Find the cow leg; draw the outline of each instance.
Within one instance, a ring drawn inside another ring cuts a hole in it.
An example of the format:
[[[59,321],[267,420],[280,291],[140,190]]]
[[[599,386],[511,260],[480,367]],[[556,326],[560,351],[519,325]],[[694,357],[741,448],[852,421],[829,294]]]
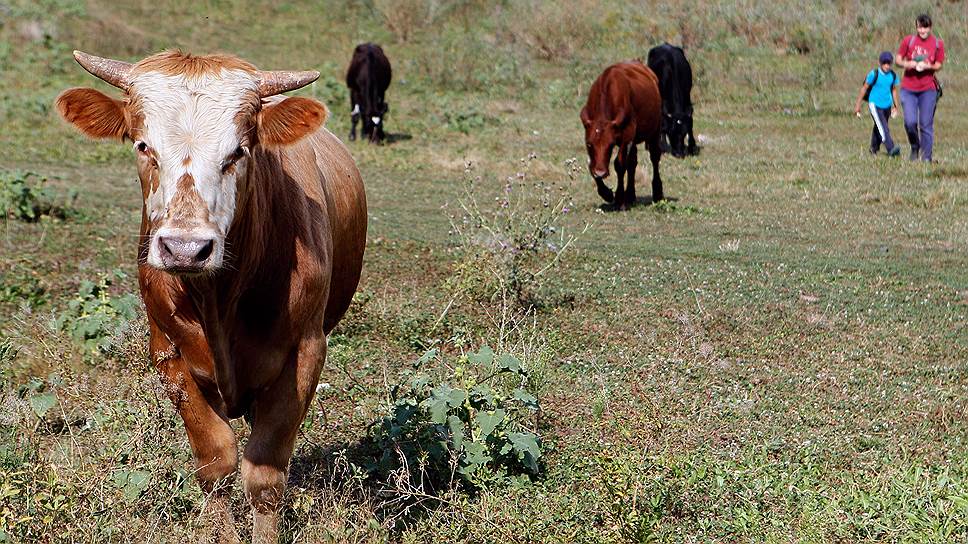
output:
[[[210,359],[211,355],[204,346],[187,343],[175,349],[166,336],[150,319],[150,337],[151,357],[161,375],[161,380],[166,392],[182,418],[193,453],[195,464],[195,475],[203,492],[207,495],[202,512],[203,532],[213,533],[202,537],[199,541],[216,541],[222,543],[236,543],[240,541],[228,503],[238,455],[235,435],[223,411],[213,407],[218,406],[217,391],[203,391],[190,371],[188,359],[199,360]],[[202,366],[210,368],[210,364]]]
[[[285,490],[288,467],[300,425],[311,402],[326,353],[326,342],[321,330],[317,336],[305,338],[295,354],[286,363],[282,372],[273,384],[261,391],[252,406],[252,424],[250,437],[244,451],[241,467],[243,485],[252,510],[253,523],[252,544],[274,544],[278,537],[278,509]]]
[[[610,204],[614,202],[615,196],[612,190],[605,184],[603,179],[599,178],[595,178],[596,185],[598,194],[605,202]]]
[[[628,207],[633,207],[636,201],[635,176],[637,165],[637,150],[635,145],[633,142],[629,147],[629,151],[627,157],[627,162],[626,166],[627,170],[627,186],[625,194],[625,201]]]
[[[613,164],[616,174],[616,182],[615,203],[619,210],[627,210],[627,204],[625,194],[625,180],[627,161],[627,146],[620,146]]]
[[[357,124],[361,118],[360,102],[358,94],[355,90],[351,90],[351,130],[349,136],[350,141],[354,141],[356,138]]]
[[[654,204],[664,199],[662,184],[659,172],[659,163],[662,153],[657,141],[654,143],[647,146],[649,151],[650,159],[652,166],[652,200]]]
[[[698,155],[699,151],[695,137],[694,137],[692,121],[690,120],[689,128],[688,133],[688,143],[687,154],[692,155]]]

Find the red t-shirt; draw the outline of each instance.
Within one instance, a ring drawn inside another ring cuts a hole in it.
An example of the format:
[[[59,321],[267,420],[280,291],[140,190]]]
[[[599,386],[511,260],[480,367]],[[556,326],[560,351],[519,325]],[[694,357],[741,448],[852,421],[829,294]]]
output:
[[[923,60],[931,64],[944,61],[944,46],[942,40],[931,34],[924,41],[917,34],[907,35],[902,41],[898,50],[897,56],[902,59],[913,60]],[[935,89],[934,77],[935,71],[929,69],[919,72],[913,68],[907,68],[904,72],[901,88],[916,92]]]

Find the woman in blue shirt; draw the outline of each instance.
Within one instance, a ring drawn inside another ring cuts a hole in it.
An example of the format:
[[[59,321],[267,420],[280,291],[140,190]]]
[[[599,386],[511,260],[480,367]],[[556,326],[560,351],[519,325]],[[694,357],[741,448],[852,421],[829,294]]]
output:
[[[883,142],[888,155],[894,157],[900,155],[900,148],[896,145],[891,137],[888,125],[889,119],[897,116],[897,106],[900,102],[898,94],[898,78],[891,68],[894,56],[889,52],[885,51],[879,55],[879,67],[872,70],[868,74],[858,96],[855,107],[855,114],[860,118],[861,102],[866,98],[874,124],[871,137],[870,152],[875,155]]]

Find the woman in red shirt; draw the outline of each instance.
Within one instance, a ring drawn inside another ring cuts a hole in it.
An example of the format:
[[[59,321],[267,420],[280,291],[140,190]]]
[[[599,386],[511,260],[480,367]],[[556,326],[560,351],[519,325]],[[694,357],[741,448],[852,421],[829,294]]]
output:
[[[943,41],[932,34],[932,22],[930,16],[923,14],[916,18],[917,33],[904,37],[894,60],[898,66],[905,68],[901,86],[900,96],[904,112],[904,124],[911,147],[910,160],[932,161],[933,139],[933,123],[938,95],[938,85],[935,73],[941,70],[944,59],[944,48]]]

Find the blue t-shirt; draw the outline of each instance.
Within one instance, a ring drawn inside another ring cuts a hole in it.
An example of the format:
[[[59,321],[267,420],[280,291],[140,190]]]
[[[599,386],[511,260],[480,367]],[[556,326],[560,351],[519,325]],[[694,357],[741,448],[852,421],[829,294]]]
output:
[[[898,86],[899,82],[898,78],[891,72],[883,72],[880,68],[876,68],[868,73],[865,81],[869,85],[873,85],[869,95],[869,102],[882,109],[889,109],[893,106],[892,87]],[[880,72],[875,83],[875,70]]]

